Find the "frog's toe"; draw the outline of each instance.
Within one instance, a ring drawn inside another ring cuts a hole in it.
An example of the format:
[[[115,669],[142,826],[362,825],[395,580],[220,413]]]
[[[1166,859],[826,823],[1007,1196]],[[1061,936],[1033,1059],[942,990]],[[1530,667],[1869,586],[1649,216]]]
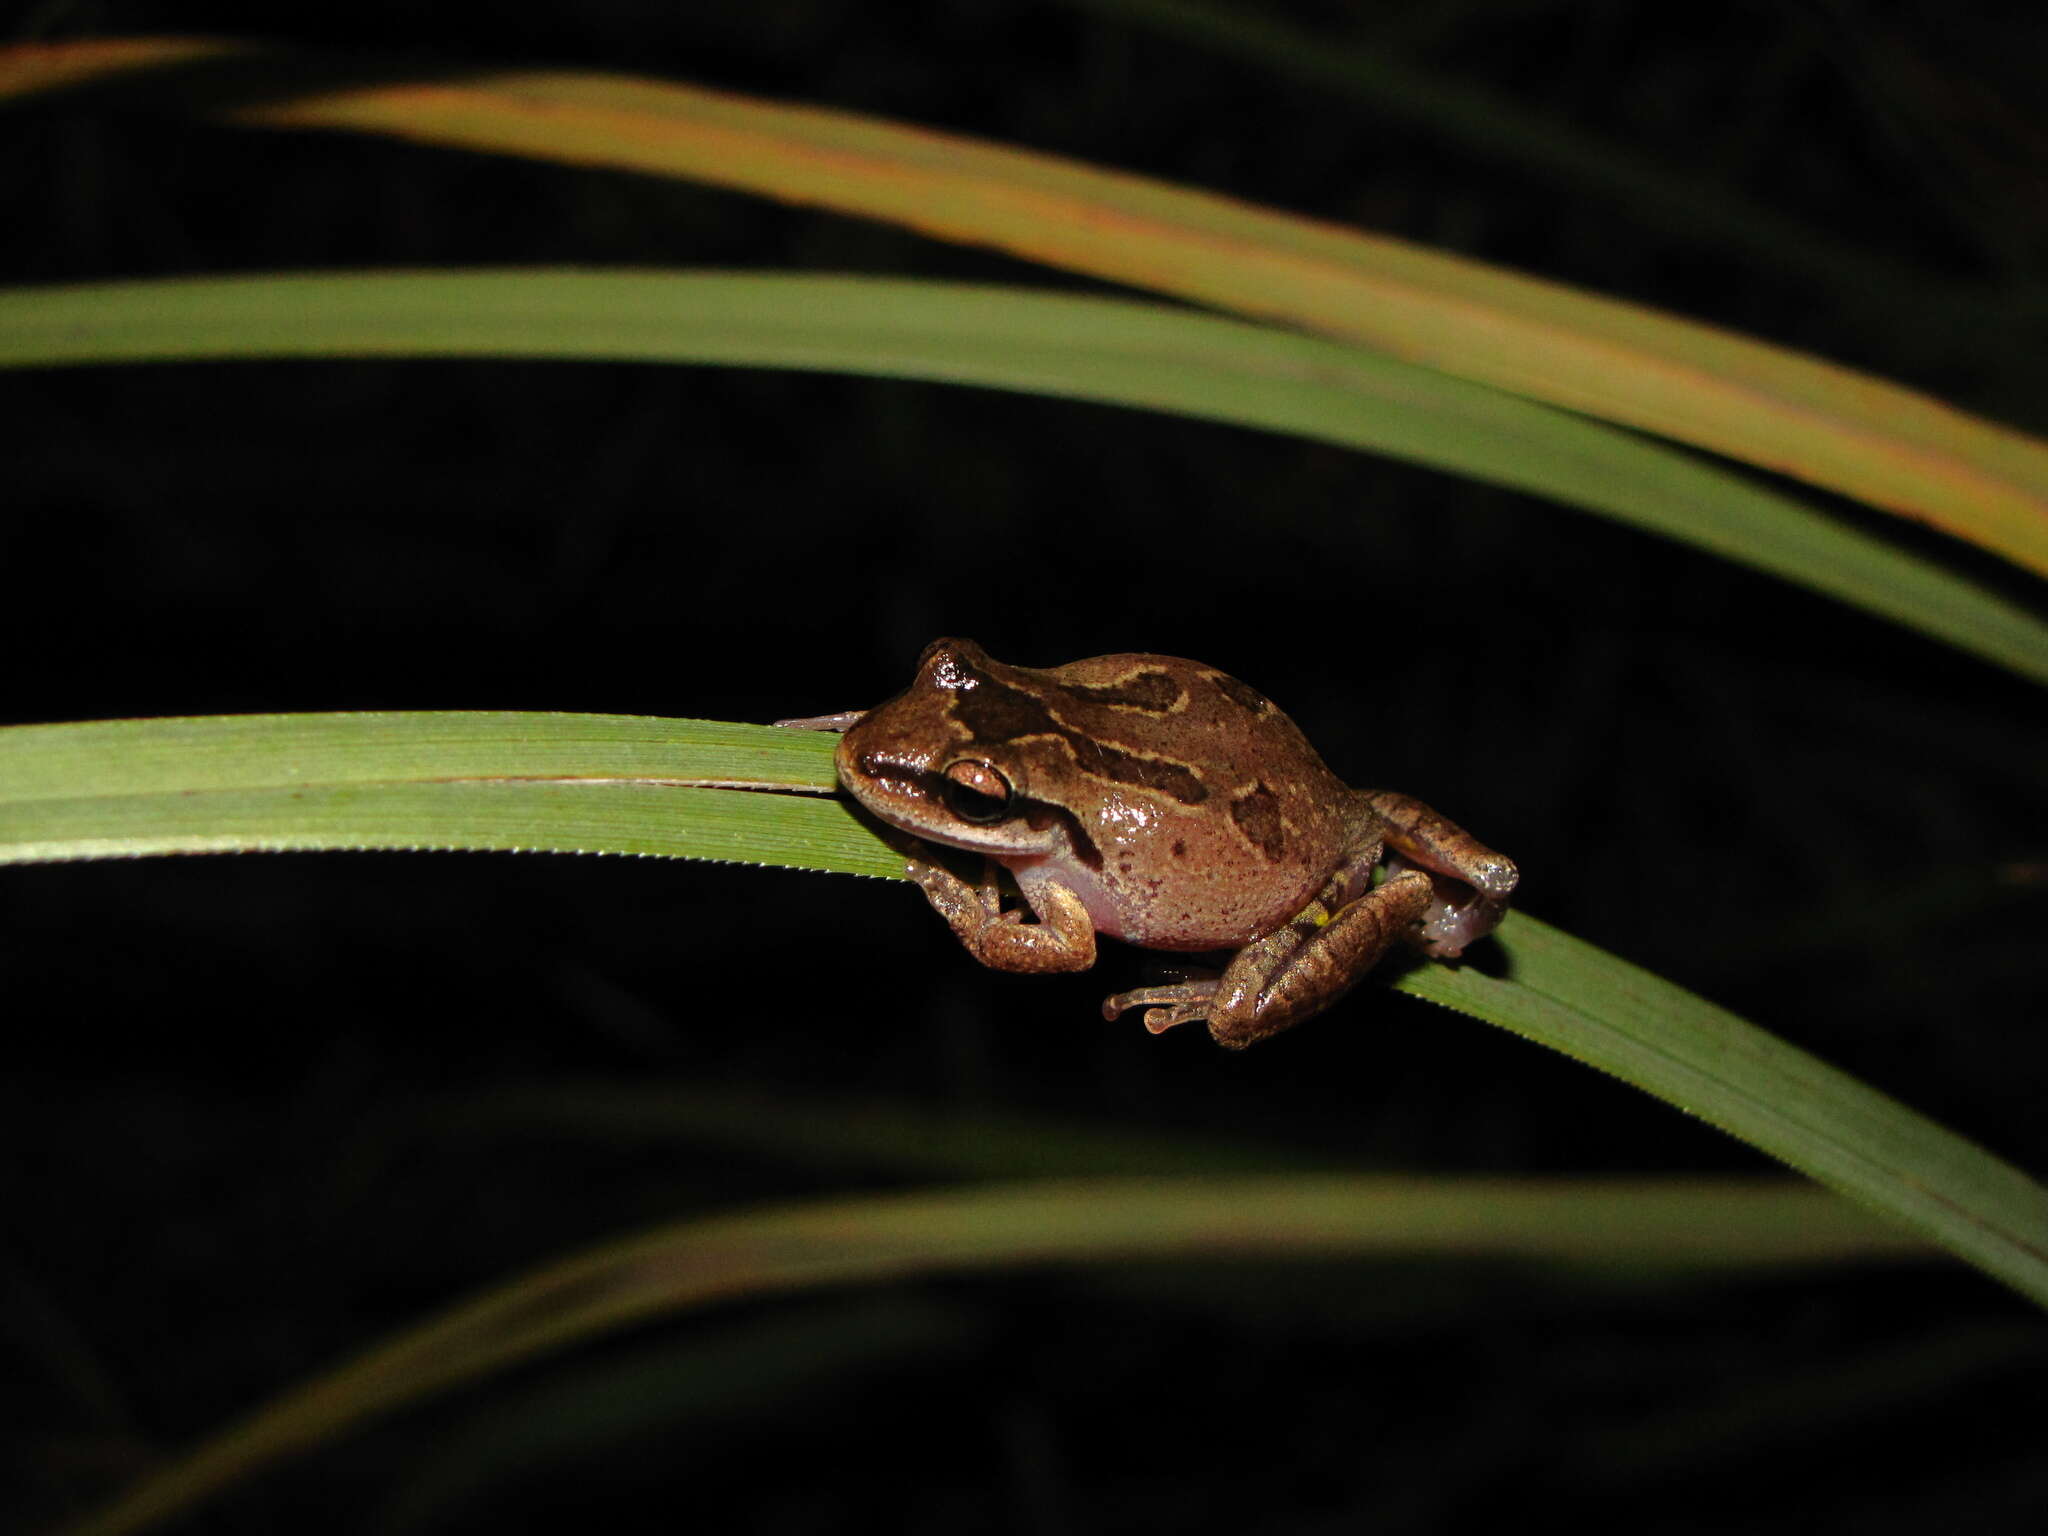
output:
[[[1110,996],[1103,1001],[1102,1010],[1106,1020],[1114,1021],[1127,1011],[1141,1007],[1149,1008],[1142,1021],[1149,1032],[1159,1034],[1179,1024],[1207,1018],[1209,1004],[1216,990],[1216,983],[1212,980],[1180,983],[1141,989]]]

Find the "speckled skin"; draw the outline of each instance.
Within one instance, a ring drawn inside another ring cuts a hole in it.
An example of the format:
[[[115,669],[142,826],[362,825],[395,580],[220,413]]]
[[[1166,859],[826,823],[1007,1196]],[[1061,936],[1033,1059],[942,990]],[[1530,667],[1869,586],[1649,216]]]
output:
[[[919,839],[981,853],[1010,872],[1039,921],[1005,909],[993,869],[975,886],[919,855],[907,869],[974,955],[995,968],[1030,971],[1084,969],[1094,961],[1096,932],[1159,950],[1238,951],[1222,977],[1124,994],[1105,1003],[1107,1017],[1146,1003],[1154,1032],[1200,1017],[1224,1045],[1243,1046],[1326,1007],[1401,939],[1448,959],[1497,923],[1516,880],[1514,866],[1408,796],[1352,790],[1334,776],[1288,717],[1255,689],[1198,662],[1149,654],[1106,655],[1043,670],[1004,665],[968,640],[939,640],[925,650],[910,688],[870,712],[783,723],[846,730],[837,753],[840,781],[872,814]],[[1389,844],[1402,856],[1393,875],[1375,889],[1371,870]]]

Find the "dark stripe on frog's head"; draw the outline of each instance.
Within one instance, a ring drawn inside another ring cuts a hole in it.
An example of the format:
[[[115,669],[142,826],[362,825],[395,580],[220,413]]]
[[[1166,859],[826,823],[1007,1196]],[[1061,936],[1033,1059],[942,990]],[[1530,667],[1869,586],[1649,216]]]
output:
[[[949,664],[966,685],[953,691],[949,706],[953,717],[978,745],[1002,745],[1034,738],[1064,741],[1079,771],[1100,780],[1158,791],[1188,806],[1206,801],[1209,789],[1182,763],[1130,753],[1065,725],[1036,695],[1006,684],[955,654]],[[1070,690],[1096,704],[1105,701],[1076,689]],[[1147,688],[1145,697],[1158,698],[1158,690]]]
[[[1156,669],[1141,670],[1114,684],[1063,684],[1066,691],[1090,703],[1145,713],[1164,715],[1170,713],[1183,704],[1187,696],[1185,687],[1168,672]]]
[[[1277,795],[1262,781],[1255,784],[1251,790],[1233,800],[1230,807],[1232,821],[1248,843],[1269,861],[1279,862],[1286,852],[1285,829]]]
[[[1217,671],[1204,674],[1222,695],[1232,703],[1256,715],[1270,714],[1276,708],[1265,696],[1249,686],[1226,674]]]

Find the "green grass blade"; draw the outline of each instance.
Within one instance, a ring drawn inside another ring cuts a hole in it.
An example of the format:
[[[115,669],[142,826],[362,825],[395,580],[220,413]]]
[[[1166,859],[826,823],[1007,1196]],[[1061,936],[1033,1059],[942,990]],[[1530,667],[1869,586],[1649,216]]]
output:
[[[424,783],[471,780],[628,781],[646,784],[776,789],[830,793],[835,790],[831,735],[732,722],[563,712],[417,711],[271,714],[80,722],[0,728],[0,802],[121,794],[290,788],[403,780]]]
[[[1883,380],[1711,327],[1400,242],[1092,166],[831,110],[782,106],[668,82],[593,73],[361,66],[339,73],[330,59],[178,40],[116,39],[0,50],[0,100],[126,79],[248,125],[359,130],[490,152],[687,178],[891,222],[1360,343],[1456,376],[1716,451],[1930,523],[2048,573],[2048,444]]]
[[[1769,1181],[1488,1181],[1288,1175],[1249,1179],[1060,1181],[839,1199],[675,1224],[553,1264],[457,1307],[280,1397],[139,1485],[108,1509],[69,1528],[70,1536],[118,1536],[169,1517],[242,1478],[406,1404],[551,1349],[660,1315],[747,1296],[999,1266],[1092,1263],[1189,1256],[1485,1255],[1573,1265],[1648,1265],[1736,1269],[1912,1255],[1920,1246],[1820,1191]]]
[[[423,714],[113,722],[0,729],[0,799],[0,860],[290,848],[511,848],[713,858],[886,876],[901,875],[900,861],[837,800],[674,786],[678,773],[649,781],[607,763],[644,771],[647,751],[700,734],[717,745],[697,765],[814,786],[828,765],[831,737],[764,727],[599,716]],[[1958,1136],[1711,1004],[1517,912],[1498,931],[1511,968],[1503,981],[1469,967],[1416,966],[1397,986],[1502,1026],[1610,1072],[1909,1226],[2041,1303],[2048,1304],[2048,1190]],[[502,731],[505,751],[493,774],[487,732]],[[655,767],[687,766],[694,760],[678,746]]]
[[[510,781],[452,785],[387,783],[187,794],[177,792],[0,803],[0,864],[177,854],[359,850],[537,852],[655,856],[752,863],[890,877],[900,874],[903,860],[853,821],[837,801],[646,785],[565,785]]]
[[[1351,346],[1149,304],[974,286],[838,277],[496,270],[452,273],[336,274],[80,286],[0,292],[0,367],[257,357],[474,356],[645,360],[819,369],[980,385],[1160,410],[1392,455],[1593,511],[1765,571],[1938,638],[2036,680],[2048,681],[2048,625],[1989,591],[1691,455],[1558,411]]]
[[[902,861],[833,801],[801,795],[735,793],[706,784],[817,792],[833,788],[831,735],[731,723],[600,715],[422,712],[228,717],[78,723],[0,728],[0,864],[161,854],[354,849],[476,850],[614,853],[750,862],[883,876],[899,876]]]
[[[2048,1306],[2048,1189],[1990,1153],[1868,1086],[1697,996],[1519,912],[1499,932],[1509,962],[1506,980],[1470,968],[1419,967],[1403,980],[1405,990],[1491,1022],[1603,1070],[1719,1127],[1865,1205],[1902,1220],[1976,1266]]]

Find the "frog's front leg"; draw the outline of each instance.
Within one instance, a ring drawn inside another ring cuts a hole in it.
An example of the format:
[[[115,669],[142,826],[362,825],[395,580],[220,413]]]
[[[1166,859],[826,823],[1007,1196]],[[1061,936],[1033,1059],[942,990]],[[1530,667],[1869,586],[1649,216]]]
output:
[[[982,880],[972,885],[936,862],[913,853],[906,862],[906,872],[972,955],[987,967],[1014,972],[1062,972],[1088,969],[1096,959],[1095,929],[1092,918],[1076,892],[1055,882],[1036,882],[1024,895],[1038,921],[1026,924],[1020,911],[1003,909],[999,865],[985,859]]]
[[[1333,917],[1320,899],[1290,923],[1239,951],[1219,978],[1137,990],[1106,999],[1104,1016],[1112,1020],[1131,1007],[1153,1005],[1143,1022],[1153,1034],[1192,1020],[1207,1019],[1212,1037],[1225,1048],[1240,1049],[1322,1011],[1353,986],[1393,945],[1408,935],[1436,897],[1428,877],[1409,870],[1341,905]],[[1330,899],[1360,883],[1348,867],[1331,881]]]
[[[1369,793],[1367,802],[1384,823],[1390,874],[1417,869],[1431,876],[1436,896],[1422,916],[1414,942],[1431,959],[1454,959],[1498,925],[1519,879],[1515,864],[1415,798],[1388,790]]]

